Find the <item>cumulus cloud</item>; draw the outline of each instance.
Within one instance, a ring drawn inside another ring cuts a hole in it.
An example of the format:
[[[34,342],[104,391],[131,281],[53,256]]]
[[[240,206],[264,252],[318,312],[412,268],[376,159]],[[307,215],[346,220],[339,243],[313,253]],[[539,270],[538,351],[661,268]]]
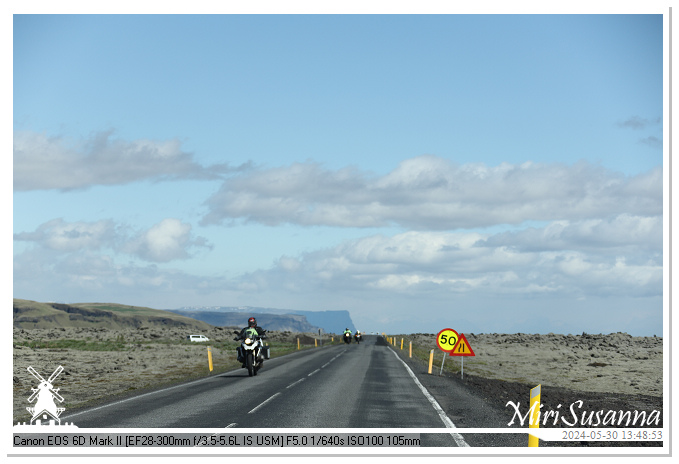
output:
[[[96,185],[119,185],[146,179],[156,180],[187,179],[195,178],[206,179],[216,179],[221,174],[229,170],[225,165],[204,167],[193,161],[193,155],[182,150],[179,140],[156,141],[143,139],[128,141],[113,138],[111,131],[95,133],[87,140],[71,141],[61,137],[49,137],[44,134],[29,132],[18,132],[14,134],[13,160],[14,178],[14,190],[19,191],[57,189],[63,190],[87,188]]]
[[[23,297],[40,301],[52,301],[57,300],[66,302],[107,301],[149,306],[160,309],[177,307],[177,301],[182,299],[193,300],[210,293],[226,291],[229,283],[220,278],[196,276],[176,269],[161,269],[155,264],[138,265],[133,263],[122,263],[113,256],[88,250],[82,250],[71,253],[59,253],[54,250],[33,247],[14,257],[14,294],[19,298]]]
[[[202,237],[193,237],[191,225],[174,218],[167,218],[147,229],[130,235],[112,221],[104,220],[93,222],[77,222],[69,223],[58,217],[41,225],[34,231],[14,234],[14,240],[34,243],[41,248],[63,253],[110,250],[129,254],[150,262],[167,262],[191,257],[190,250],[198,248],[208,248],[212,246]]]
[[[14,240],[40,243],[44,247],[54,250],[67,252],[85,249],[92,250],[97,250],[107,246],[114,245],[117,240],[117,234],[114,223],[108,219],[94,222],[77,222],[67,223],[62,218],[57,218],[40,225],[35,231],[14,234]]]
[[[206,202],[210,212],[202,219],[204,224],[228,223],[240,220],[271,225],[287,223],[309,226],[320,225],[339,227],[378,227],[396,225],[418,230],[446,230],[482,227],[499,224],[518,224],[528,220],[576,220],[622,214],[655,215],[662,213],[662,170],[658,168],[640,175],[628,177],[585,162],[572,165],[526,163],[519,165],[503,164],[493,167],[482,164],[457,165],[441,158],[425,155],[403,161],[395,170],[381,177],[372,176],[350,168],[332,171],[314,163],[300,163],[273,169],[252,171],[227,179],[219,191]]]
[[[492,295],[545,294],[568,296],[662,296],[662,227],[658,218],[634,217],[623,215],[612,219],[549,224],[543,228],[509,234],[426,232],[411,231],[390,237],[377,235],[347,242],[332,248],[307,253],[297,257],[283,256],[274,268],[244,276],[241,281],[252,291],[277,288],[303,293],[312,293],[331,288],[335,291],[379,291],[402,295],[463,294]],[[626,228],[631,234],[625,235],[618,227]],[[608,236],[612,242],[601,247]]]
[[[201,238],[194,240],[191,237],[191,225],[174,218],[168,218],[153,226],[126,243],[123,247],[123,251],[140,257],[148,261],[155,262],[166,262],[179,259],[186,259],[190,257],[188,249],[195,246],[206,246],[205,240]]]
[[[584,252],[595,252],[601,254],[609,254],[624,253],[628,250],[632,250],[639,254],[653,253],[662,254],[663,225],[662,216],[645,217],[623,214],[612,218],[583,220],[575,222],[565,221],[556,221],[543,228],[527,228],[520,231],[499,233],[483,241],[484,246],[505,246],[527,251],[568,250],[578,250]]]

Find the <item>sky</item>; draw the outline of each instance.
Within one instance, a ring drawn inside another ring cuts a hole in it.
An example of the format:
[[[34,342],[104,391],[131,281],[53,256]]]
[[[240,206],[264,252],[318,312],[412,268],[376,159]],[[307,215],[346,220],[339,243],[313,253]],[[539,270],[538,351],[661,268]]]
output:
[[[449,327],[464,333],[626,333],[662,336],[667,232],[667,151],[663,32],[666,6],[642,14],[338,15],[56,15],[18,14],[13,16],[13,193],[13,297],[44,302],[109,302],[163,309],[202,306],[248,306],[310,311],[347,310],[359,330],[392,333],[434,333]]]

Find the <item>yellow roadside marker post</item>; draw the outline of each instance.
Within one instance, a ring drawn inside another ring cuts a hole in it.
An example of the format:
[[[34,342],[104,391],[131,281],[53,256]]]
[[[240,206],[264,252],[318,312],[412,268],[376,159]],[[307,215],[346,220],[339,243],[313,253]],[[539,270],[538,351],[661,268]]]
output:
[[[529,422],[529,428],[539,428],[539,419],[541,391],[541,384],[530,390],[530,408],[531,416]],[[528,447],[539,447],[539,438],[533,435],[529,434],[528,441]]]
[[[212,357],[211,348],[209,345],[207,348],[208,355],[209,371],[212,372],[213,370],[213,366]]]
[[[433,359],[434,351],[433,348],[430,352],[429,365],[428,370],[428,374],[430,374],[432,373]]]
[[[297,349],[300,350],[300,340],[301,339],[297,338]]]
[[[317,339],[314,339],[315,345],[316,348],[318,346],[318,342]]]
[[[409,346],[409,357],[412,358],[412,341],[410,341]]]
[[[403,350],[403,346],[404,340],[402,337],[401,342],[401,348],[399,349]]]

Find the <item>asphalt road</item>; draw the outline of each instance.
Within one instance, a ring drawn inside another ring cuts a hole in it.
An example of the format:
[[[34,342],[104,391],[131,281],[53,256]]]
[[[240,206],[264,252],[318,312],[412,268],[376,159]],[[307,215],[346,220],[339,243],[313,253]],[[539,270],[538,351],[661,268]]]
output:
[[[413,371],[381,337],[367,336],[362,344],[336,345],[302,351],[266,361],[256,377],[249,377],[244,368],[66,415],[61,419],[83,428],[232,428],[234,433],[239,428],[447,428],[451,433],[421,434],[422,446],[525,446],[526,435],[489,435],[481,434],[465,437],[454,432],[455,421],[460,419],[460,414],[478,416],[464,418],[465,427],[506,427],[481,400],[464,391],[446,391],[430,394]],[[456,413],[451,420],[445,409]],[[434,379],[422,379],[427,383]]]

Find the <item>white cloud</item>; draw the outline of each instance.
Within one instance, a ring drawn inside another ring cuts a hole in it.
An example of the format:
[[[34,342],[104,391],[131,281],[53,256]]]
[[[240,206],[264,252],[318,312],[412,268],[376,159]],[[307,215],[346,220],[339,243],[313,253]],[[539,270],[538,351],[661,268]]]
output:
[[[167,262],[191,257],[190,250],[197,248],[212,248],[203,237],[193,237],[191,225],[174,218],[167,218],[149,228],[130,236],[112,221],[104,220],[93,222],[77,222],[69,223],[60,218],[41,224],[34,232],[22,232],[14,235],[14,240],[31,242],[42,248],[61,253],[73,253],[85,251],[101,251],[108,250],[130,254],[149,262]]]
[[[585,252],[594,252],[598,254],[612,254],[627,253],[627,250],[635,250],[635,254],[644,255],[652,254],[662,255],[663,225],[661,216],[644,217],[626,214],[604,219],[590,219],[579,221],[556,221],[543,228],[529,228],[516,232],[504,232],[488,238],[485,242],[485,246],[507,246],[529,251],[575,249]]]
[[[168,218],[153,226],[125,244],[123,250],[128,253],[136,255],[148,261],[155,262],[166,262],[178,259],[187,259],[190,255],[186,249],[193,245],[190,237],[191,231],[191,225],[174,218]]]
[[[195,276],[175,269],[162,269],[154,264],[140,266],[103,253],[96,253],[86,250],[70,253],[60,253],[42,248],[32,248],[14,257],[14,297],[43,301],[79,302],[90,301],[116,302],[141,306],[172,309],[180,305],[178,301],[196,301],[203,296],[226,291],[229,283],[220,278]]]
[[[332,248],[306,253],[296,258],[284,257],[271,270],[263,270],[242,277],[243,282],[261,289],[284,288],[302,293],[380,290],[397,295],[449,295],[465,293],[502,296],[506,295],[551,293],[558,296],[602,296],[606,295],[649,296],[662,295],[662,227],[655,219],[622,216],[608,221],[583,221],[571,224],[553,223],[543,228],[512,234],[498,234],[427,232],[412,231],[389,237],[378,235],[347,242]],[[597,247],[620,226],[627,226],[632,233],[627,237],[622,233],[616,233],[610,246]]]
[[[57,218],[40,225],[36,231],[19,233],[14,235],[14,240],[23,241],[38,242],[50,249],[60,251],[75,251],[83,249],[95,250],[115,243],[116,239],[115,226],[112,221],[104,220],[93,222],[79,222],[67,223],[62,218]]]
[[[49,137],[44,134],[29,132],[18,132],[14,134],[13,160],[14,190],[19,191],[55,189],[67,190],[88,188],[94,185],[120,185],[146,179],[156,180],[167,179],[188,179],[192,178],[215,179],[228,170],[225,165],[203,167],[193,161],[193,155],[182,150],[180,142],[175,139],[163,141],[143,140],[126,141],[112,138],[112,131],[95,133],[87,140],[72,141],[61,137]]]
[[[339,227],[376,227],[397,225],[417,230],[447,230],[483,227],[499,224],[519,224],[527,220],[550,221],[607,217],[623,214],[650,216],[662,214],[662,172],[660,168],[632,177],[626,177],[585,162],[573,165],[524,163],[520,165],[503,164],[493,168],[482,164],[457,165],[435,156],[419,156],[402,162],[396,169],[382,177],[376,177],[351,169],[329,171],[314,163],[296,164],[287,167],[249,172],[226,180],[220,190],[207,201],[210,211],[203,219],[203,223],[212,224],[240,220],[271,225],[287,223],[309,226],[320,225]]]

